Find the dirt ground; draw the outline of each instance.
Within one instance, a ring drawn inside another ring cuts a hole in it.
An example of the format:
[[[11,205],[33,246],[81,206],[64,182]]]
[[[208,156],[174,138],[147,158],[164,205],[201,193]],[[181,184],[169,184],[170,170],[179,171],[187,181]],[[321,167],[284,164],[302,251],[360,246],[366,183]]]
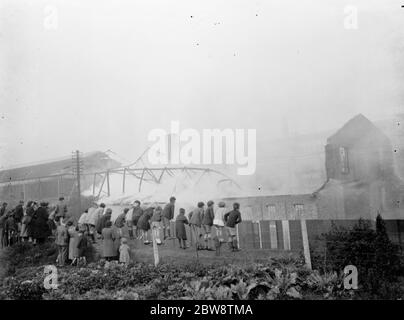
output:
[[[247,264],[254,262],[265,261],[275,257],[297,257],[298,254],[294,252],[281,250],[247,249],[240,248],[241,250],[237,252],[233,252],[229,250],[227,243],[223,243],[219,252],[213,251],[201,250],[197,251],[194,245],[190,246],[190,241],[188,241],[188,249],[180,249],[177,238],[164,241],[158,248],[160,263],[172,263],[179,264],[196,262],[210,264],[236,264],[240,265]],[[123,229],[123,236],[128,239],[128,243],[131,248],[131,258],[135,261],[144,262],[153,264],[154,260],[153,247],[152,243],[145,245],[142,240],[129,240],[129,235],[125,226]],[[102,240],[98,238],[96,246],[97,250],[101,255],[102,249]]]

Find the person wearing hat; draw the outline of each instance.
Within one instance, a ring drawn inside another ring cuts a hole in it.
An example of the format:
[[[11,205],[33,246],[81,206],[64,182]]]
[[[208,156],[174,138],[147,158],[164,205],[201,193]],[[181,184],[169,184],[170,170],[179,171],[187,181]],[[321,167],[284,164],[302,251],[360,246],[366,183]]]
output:
[[[77,247],[78,257],[77,265],[81,265],[79,264],[85,265],[86,263],[86,256],[87,250],[89,246],[87,235],[87,232],[85,227],[81,226],[82,227],[79,227],[77,243]]]
[[[212,242],[211,237],[211,233],[213,224],[214,216],[214,203],[211,199],[207,204],[207,208],[204,213],[203,215],[202,222],[202,229],[204,236],[204,240],[205,244],[204,248],[205,250],[214,251]]]
[[[93,244],[95,241],[95,236],[97,231],[96,228],[97,225],[100,217],[100,212],[102,212],[104,208],[99,209],[97,203],[94,202],[90,208],[88,210],[87,218],[87,222],[89,230],[89,236],[92,240]],[[105,208],[105,204],[100,204],[103,205]]]
[[[14,214],[14,209],[12,210],[6,214],[7,218],[5,222],[6,243],[6,246],[10,246],[16,243],[17,241],[16,237],[18,232],[18,227],[16,221],[15,223]]]
[[[121,237],[123,233],[122,230],[123,226],[124,228],[126,216],[129,211],[129,208],[125,208],[121,214],[117,217],[114,224],[118,229],[119,234]]]
[[[55,211],[56,217],[61,217],[63,220],[66,216],[68,211],[67,205],[64,200],[65,200],[64,197],[60,197],[59,200],[58,204],[56,205],[56,209]],[[62,222],[63,224],[63,221]]]
[[[160,230],[162,218],[162,208],[159,206],[157,206],[154,210],[153,214],[150,220],[152,232],[157,244],[159,245],[163,244],[162,243],[160,239]]]
[[[51,233],[49,229],[48,222],[48,214],[47,203],[45,202],[41,202],[40,207],[36,210],[35,214],[34,225],[34,236],[36,240],[36,243],[41,244],[45,242],[45,241]]]
[[[83,227],[87,229],[88,229],[88,223],[87,225],[88,217],[88,209],[86,209],[81,215],[78,221],[78,227]]]
[[[141,205],[141,202],[139,200],[135,200],[133,205],[132,220],[132,227],[133,225],[132,231],[133,229],[135,233],[135,237],[138,239],[140,237],[140,233],[138,227],[137,227],[139,219],[143,214],[143,210],[140,205]],[[132,232],[132,237],[133,235],[133,230]]]
[[[225,224],[228,235],[228,239],[229,247],[232,251],[239,251],[237,240],[236,226],[237,224],[242,222],[241,215],[240,211],[239,210],[240,206],[239,203],[234,203],[233,206],[233,210],[229,212],[224,215]]]
[[[33,241],[33,237],[34,225],[33,218],[35,214],[34,201],[33,202],[32,200],[27,202],[26,208],[25,213],[26,211],[26,223],[27,229],[28,241],[31,242]]]
[[[153,215],[154,211],[154,207],[152,206],[147,208],[143,211],[143,213],[141,217],[140,217],[138,221],[137,228],[140,230],[141,234],[138,239],[143,239],[145,245],[147,245],[151,243],[148,239],[148,230],[150,230],[150,220]]]
[[[125,216],[125,223],[127,227],[129,235],[130,240],[132,240],[134,239],[133,230],[133,212],[134,206],[133,208],[134,203],[133,202],[131,208],[128,209]]]
[[[201,242],[202,234],[201,228],[204,210],[204,205],[206,205],[202,202],[198,202],[197,206],[198,207],[194,209],[190,215],[189,219],[189,223],[191,231],[191,237],[192,241],[195,241],[195,243],[197,250],[199,250],[203,249],[203,246]]]
[[[224,242],[223,234],[224,224],[224,216],[226,212],[225,203],[222,201],[218,203],[218,207],[215,212],[214,215],[214,217],[213,224],[216,230],[216,234],[220,243]]]
[[[174,197],[170,197],[169,202],[170,203],[166,204],[163,210],[162,215],[163,228],[164,240],[167,238],[171,237],[170,232],[170,221],[173,220],[174,216],[175,204],[176,198]]]
[[[112,213],[112,209],[108,208],[106,209],[106,213],[99,218],[97,226],[97,232],[100,234],[102,234],[102,230],[105,228],[108,221],[111,221]]]
[[[74,224],[72,220],[71,219],[67,221],[66,226],[69,238],[68,253],[68,260],[71,261],[72,266],[77,260],[78,256],[77,242],[78,238],[78,229]]]
[[[112,228],[112,223],[109,219],[105,224],[104,228],[102,229],[101,236],[103,240],[103,256],[108,262],[116,257],[115,245],[114,244],[116,237],[116,235]]]
[[[176,236],[179,242],[181,250],[182,249],[186,249],[187,247],[186,243],[187,237],[186,232],[185,225],[188,224],[188,220],[185,216],[185,209],[181,208],[180,208],[178,216],[176,218],[176,223],[175,228]]]
[[[18,228],[18,232],[21,232],[22,224],[21,224],[24,214],[24,210],[23,205],[24,207],[24,201],[22,200],[20,200],[18,204],[15,208],[14,218],[17,224]]]
[[[127,239],[126,238],[122,238],[121,240],[121,244],[119,248],[119,254],[120,252],[119,259],[119,263],[121,263],[127,265],[130,263],[130,248],[127,243]]]
[[[58,255],[56,263],[61,267],[64,266],[68,257],[68,252],[69,238],[68,231],[66,227],[62,222],[62,217],[60,216],[55,217],[57,225],[56,233],[56,237],[55,242],[58,247]]]

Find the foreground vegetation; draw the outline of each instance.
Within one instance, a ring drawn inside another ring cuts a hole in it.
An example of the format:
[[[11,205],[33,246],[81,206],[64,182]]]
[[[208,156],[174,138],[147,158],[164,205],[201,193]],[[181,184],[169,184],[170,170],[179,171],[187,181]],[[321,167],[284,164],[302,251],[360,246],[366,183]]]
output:
[[[320,271],[307,270],[302,259],[292,258],[275,258],[260,262],[244,264],[202,264],[195,262],[162,264],[157,267],[149,264],[139,262],[124,266],[99,260],[94,249],[89,250],[87,257],[90,262],[86,267],[66,267],[58,269],[58,288],[46,290],[44,286],[44,266],[55,262],[57,251],[53,243],[36,246],[25,243],[14,246],[3,251],[0,258],[0,265],[3,271],[0,287],[0,299],[23,299],[36,300],[61,299],[65,300],[130,299],[140,300],[145,299],[234,299],[238,300],[253,299],[404,299],[404,280],[402,276],[402,264],[399,248],[390,242],[385,231],[382,219],[378,218],[376,231],[361,220],[352,230],[335,228],[329,233],[325,234],[327,260],[320,256],[314,257],[314,267]],[[345,290],[343,283],[343,268],[349,264],[355,265],[359,272],[359,286],[357,290]]]

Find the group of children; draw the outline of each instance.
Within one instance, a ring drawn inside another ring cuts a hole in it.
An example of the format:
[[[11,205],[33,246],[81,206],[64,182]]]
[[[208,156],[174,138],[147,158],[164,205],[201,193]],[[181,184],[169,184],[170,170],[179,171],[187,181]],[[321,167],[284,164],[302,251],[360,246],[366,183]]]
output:
[[[163,232],[163,240],[177,238],[181,249],[188,249],[187,240],[186,224],[190,229],[191,241],[196,244],[196,250],[208,250],[213,251],[224,242],[224,234],[226,229],[228,246],[233,251],[238,251],[236,225],[242,221],[238,203],[233,203],[233,210],[227,209],[224,202],[219,202],[217,209],[213,201],[208,201],[206,210],[204,202],[199,202],[194,210],[189,213],[186,218],[184,208],[179,208],[179,213],[174,221],[175,197],[171,197],[169,203],[163,208],[157,205],[151,205],[144,209],[140,209],[140,201],[135,201],[131,209],[127,208],[116,219],[114,224],[119,230],[119,232],[122,236],[122,229],[126,222],[130,238],[133,239],[135,233],[137,239],[142,239],[146,245],[151,243],[148,232],[150,229],[153,237],[159,246],[163,243],[160,237],[161,228]],[[170,227],[170,222],[175,222],[175,232],[171,232]],[[108,220],[111,217],[107,211],[106,216]],[[216,234],[215,238],[212,235],[214,230]]]

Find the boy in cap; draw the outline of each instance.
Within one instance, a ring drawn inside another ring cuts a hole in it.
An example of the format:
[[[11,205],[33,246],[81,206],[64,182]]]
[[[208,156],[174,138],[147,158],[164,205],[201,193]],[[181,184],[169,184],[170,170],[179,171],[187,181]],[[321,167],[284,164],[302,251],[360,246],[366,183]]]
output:
[[[211,242],[211,232],[213,224],[214,216],[214,202],[210,200],[207,204],[208,208],[206,210],[203,215],[202,224],[202,230],[203,228],[205,246],[204,249],[207,250],[212,251],[214,250]]]
[[[164,236],[164,240],[167,238],[171,237],[170,232],[170,221],[173,220],[174,216],[175,203],[176,199],[175,197],[171,197],[168,204],[164,207],[162,215],[163,229]]]
[[[203,247],[201,243],[201,236],[202,238],[201,228],[203,216],[204,208],[204,203],[202,202],[198,202],[197,207],[190,215],[189,218],[189,223],[191,230],[191,239],[195,240],[196,247],[198,251],[199,250],[203,249]]]
[[[228,239],[229,247],[233,252],[235,251],[239,251],[237,240],[236,227],[237,224],[242,222],[241,215],[240,211],[239,210],[240,206],[239,203],[234,203],[233,206],[233,210],[225,214],[224,217],[226,229],[228,233]]]

